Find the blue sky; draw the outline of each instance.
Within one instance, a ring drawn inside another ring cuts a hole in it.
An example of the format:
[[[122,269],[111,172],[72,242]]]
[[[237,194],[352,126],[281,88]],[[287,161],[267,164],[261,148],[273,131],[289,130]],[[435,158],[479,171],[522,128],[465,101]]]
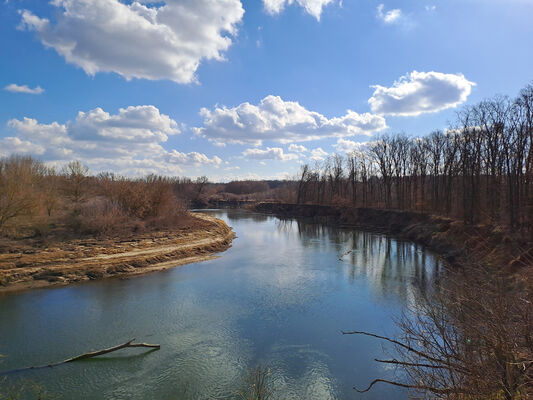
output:
[[[343,0],[168,0],[164,1],[74,0],[2,0],[0,19],[0,156],[12,153],[31,154],[57,167],[72,159],[81,159],[94,173],[109,169],[128,176],[155,173],[192,176],[206,175],[214,180],[285,177],[296,173],[302,162],[313,162],[335,152],[349,151],[359,142],[371,141],[378,133],[401,132],[416,136],[428,134],[432,129],[445,129],[459,107],[498,94],[513,96],[533,79],[533,0]]]

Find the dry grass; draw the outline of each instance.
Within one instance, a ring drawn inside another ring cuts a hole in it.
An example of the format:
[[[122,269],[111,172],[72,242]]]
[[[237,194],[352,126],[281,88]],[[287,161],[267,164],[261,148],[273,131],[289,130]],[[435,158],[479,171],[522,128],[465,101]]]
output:
[[[214,253],[222,251],[229,247],[234,236],[232,230],[222,221],[206,215],[193,214],[185,214],[178,227],[169,230],[159,229],[125,235],[91,238],[70,239],[66,241],[55,240],[46,244],[39,239],[33,238],[0,241],[0,291],[13,290],[64,284],[116,276],[137,275],[212,258]]]

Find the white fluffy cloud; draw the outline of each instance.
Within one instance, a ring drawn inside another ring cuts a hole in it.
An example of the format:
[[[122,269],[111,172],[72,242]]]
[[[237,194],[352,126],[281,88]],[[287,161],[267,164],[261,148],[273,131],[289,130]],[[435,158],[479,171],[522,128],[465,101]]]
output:
[[[302,145],[290,144],[288,150],[292,152],[298,153],[302,153],[307,151],[307,149],[306,147]]]
[[[339,152],[344,153],[348,153],[359,152],[364,151],[369,149],[374,142],[366,141],[368,142],[357,142],[340,138],[337,142],[333,147]]]
[[[243,156],[249,159],[262,160],[276,160],[285,161],[294,160],[299,158],[297,154],[285,153],[282,148],[272,148],[268,147],[264,150],[260,149],[248,149],[243,152]]]
[[[311,155],[310,160],[319,161],[324,160],[328,155],[328,153],[323,150],[323,149],[319,147],[312,150],[311,151]]]
[[[321,15],[323,7],[329,4],[334,2],[334,0],[262,0],[266,11],[270,14],[278,14],[282,12],[287,5],[291,5],[295,3],[304,8],[306,12],[314,17],[318,20],[320,20]]]
[[[378,114],[400,116],[416,116],[425,113],[435,112],[454,107],[464,102],[470,94],[475,83],[469,81],[461,74],[448,74],[437,72],[420,72],[414,71],[398,79],[391,88],[378,85],[372,86],[374,90],[373,96],[368,101],[373,112]]]
[[[307,110],[297,102],[285,101],[278,96],[270,95],[262,99],[258,106],[246,102],[232,108],[217,106],[214,110],[202,109],[201,114],[204,118],[204,127],[192,128],[196,134],[220,144],[233,143],[261,145],[263,140],[273,140],[283,143],[299,142],[331,137],[344,137],[358,135],[370,135],[386,128],[386,123],[384,117],[368,113],[360,114],[350,110],[343,116],[329,119],[317,112]]]
[[[7,156],[13,154],[27,154],[40,155],[44,154],[46,150],[44,146],[27,141],[22,140],[17,137],[7,137],[0,141],[1,146],[0,149],[0,156]]]
[[[236,28],[244,13],[240,0],[142,0],[130,2],[115,0],[54,0],[49,2],[59,10],[55,22],[40,17],[27,10],[21,11],[21,28],[35,31],[39,39],[45,46],[53,48],[69,62],[81,67],[87,74],[93,75],[101,71],[118,73],[126,78],[169,79],[179,83],[189,83],[196,80],[195,73],[201,61],[205,59],[222,60],[224,53],[232,43],[231,35],[236,35]]]
[[[5,86],[4,90],[14,93],[21,93],[38,95],[43,93],[45,91],[40,86],[34,87],[36,88],[31,88],[26,85],[18,85],[13,83],[6,86]]]
[[[392,9],[388,11],[385,11],[385,7],[384,4],[379,4],[377,8],[377,18],[387,24],[393,24],[399,22],[403,16],[401,9]]]
[[[75,120],[62,124],[55,122],[43,124],[34,119],[25,117],[21,120],[13,119],[8,122],[8,126],[15,132],[16,136],[8,137],[0,140],[0,156],[6,156],[13,153],[37,155],[41,159],[54,165],[77,159],[85,163],[95,172],[109,170],[128,175],[140,175],[150,173],[173,174],[182,173],[183,167],[190,166],[206,165],[219,166],[223,160],[216,156],[211,158],[197,152],[183,153],[176,150],[168,151],[162,147],[162,143],[167,142],[168,136],[180,133],[178,124],[168,116],[160,113],[155,106],[131,106],[120,110],[116,114],[112,115],[99,108],[86,112],[79,112]]]

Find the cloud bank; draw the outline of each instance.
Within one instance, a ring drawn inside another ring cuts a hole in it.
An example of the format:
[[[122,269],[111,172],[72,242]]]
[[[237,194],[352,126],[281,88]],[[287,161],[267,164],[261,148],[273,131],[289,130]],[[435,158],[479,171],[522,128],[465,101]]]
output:
[[[317,161],[321,161],[325,159],[328,155],[328,153],[323,150],[323,149],[319,147],[312,150],[311,151],[311,155],[309,158],[310,160]]]
[[[203,127],[192,128],[194,132],[198,135],[219,144],[231,143],[261,145],[264,140],[271,140],[286,143],[299,142],[334,137],[343,137],[359,135],[369,135],[387,128],[384,117],[368,113],[360,114],[350,110],[343,116],[329,119],[317,112],[308,110],[297,102],[285,101],[279,96],[268,95],[257,106],[246,102],[232,108],[218,106],[211,110],[203,108],[200,113],[204,120]]]
[[[195,73],[202,60],[223,60],[223,55],[232,43],[231,36],[236,34],[238,24],[242,19],[244,11],[240,0],[167,0],[163,1],[143,0],[125,3],[118,0],[55,0],[49,3],[58,8],[55,23],[46,18],[42,18],[27,10],[22,10],[20,28],[35,31],[38,38],[46,47],[52,48],[69,62],[78,66],[91,76],[99,72],[116,72],[127,79],[142,78],[154,80],[167,79],[180,83],[190,83],[196,81]]]
[[[375,143],[374,141],[358,142],[347,140],[341,138],[337,142],[333,147],[339,152],[344,153],[351,153],[356,152],[356,153],[368,150]]]
[[[298,159],[300,157],[296,154],[286,153],[285,154],[283,148],[275,148],[267,147],[266,150],[258,149],[248,149],[243,152],[243,156],[249,159],[260,160],[275,160],[286,161]]]
[[[127,175],[140,175],[155,173],[171,175],[181,173],[184,167],[191,166],[206,165],[219,166],[223,160],[216,156],[210,158],[203,154],[195,152],[183,153],[176,150],[168,151],[161,146],[169,137],[180,133],[177,122],[160,112],[155,106],[146,106],[132,106],[118,110],[117,114],[112,115],[99,108],[86,112],[79,112],[75,119],[62,124],[55,122],[43,124],[32,118],[13,119],[8,122],[8,127],[16,134],[0,140],[0,156],[7,156],[14,153],[34,155],[46,162],[58,164],[77,159],[85,163],[95,172],[110,170]]]
[[[437,72],[420,72],[414,71],[398,79],[390,88],[378,85],[372,86],[374,90],[373,96],[368,101],[372,112],[383,115],[402,116],[415,116],[426,113],[437,112],[446,109],[455,107],[466,101],[475,83],[469,81],[461,74],[449,74]]]
[[[18,85],[13,83],[6,86],[5,86],[4,90],[14,93],[21,93],[38,95],[43,93],[45,91],[40,86],[34,87],[36,88],[31,88],[26,85]]]
[[[302,145],[290,144],[288,150],[292,152],[298,153],[302,153],[307,151],[307,149],[306,147]]]

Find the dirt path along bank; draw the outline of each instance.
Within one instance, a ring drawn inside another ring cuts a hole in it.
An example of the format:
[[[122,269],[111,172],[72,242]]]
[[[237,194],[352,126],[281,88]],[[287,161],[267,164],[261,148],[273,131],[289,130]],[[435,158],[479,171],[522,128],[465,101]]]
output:
[[[93,280],[116,276],[133,276],[215,258],[217,253],[229,248],[235,235],[231,228],[221,220],[205,214],[195,213],[190,215],[198,221],[189,228],[172,231],[151,232],[126,238],[112,238],[102,239],[94,238],[72,241],[41,248],[15,248],[0,254],[0,292],[69,284],[69,283]]]

